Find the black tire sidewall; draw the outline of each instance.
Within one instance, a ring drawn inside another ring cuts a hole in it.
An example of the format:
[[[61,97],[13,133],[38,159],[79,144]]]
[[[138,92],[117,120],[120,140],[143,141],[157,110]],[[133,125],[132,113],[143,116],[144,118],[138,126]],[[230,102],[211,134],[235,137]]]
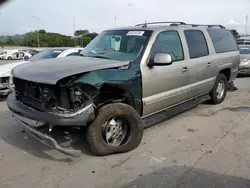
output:
[[[97,155],[106,155],[114,153],[120,153],[127,152],[134,149],[135,148],[140,144],[142,138],[143,132],[143,127],[141,119],[138,113],[130,106],[126,104],[120,103],[111,103],[113,104],[108,104],[102,107],[98,110],[98,113],[96,118],[92,124],[88,127],[87,136],[87,141],[93,153]],[[105,141],[102,135],[102,125],[106,122],[116,116],[124,117],[129,121],[130,125],[130,137],[127,141],[127,142],[120,146],[114,147],[108,145]]]
[[[211,93],[212,101],[215,104],[219,104],[224,101],[225,98],[227,93],[228,87],[228,82],[227,77],[223,74],[220,73],[217,77],[215,84]],[[224,92],[223,96],[220,98],[218,98],[216,92],[218,87],[218,83],[221,81],[223,81],[225,85]]]

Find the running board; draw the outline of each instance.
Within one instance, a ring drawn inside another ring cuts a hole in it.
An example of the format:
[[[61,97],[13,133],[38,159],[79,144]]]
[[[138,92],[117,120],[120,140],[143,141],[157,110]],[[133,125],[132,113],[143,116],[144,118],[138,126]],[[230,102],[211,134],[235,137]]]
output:
[[[176,106],[170,108],[162,111],[158,113],[145,118],[143,118],[142,122],[143,120],[144,129],[148,128],[160,123],[169,119],[173,117],[174,116],[189,110],[197,106],[202,103],[207,101],[211,99],[212,98],[208,95],[204,95],[200,97],[198,97],[189,101]]]

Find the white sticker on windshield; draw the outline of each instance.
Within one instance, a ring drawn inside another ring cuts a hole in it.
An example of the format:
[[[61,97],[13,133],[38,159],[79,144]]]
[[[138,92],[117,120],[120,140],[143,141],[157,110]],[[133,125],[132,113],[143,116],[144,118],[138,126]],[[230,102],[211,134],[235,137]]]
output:
[[[142,36],[144,33],[144,31],[130,31],[126,34],[129,36]]]

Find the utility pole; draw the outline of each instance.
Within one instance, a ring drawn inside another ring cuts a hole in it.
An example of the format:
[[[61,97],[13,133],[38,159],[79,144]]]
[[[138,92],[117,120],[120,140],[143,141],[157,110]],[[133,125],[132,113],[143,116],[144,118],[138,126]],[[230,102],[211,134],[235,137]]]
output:
[[[74,34],[72,35],[75,35],[75,16],[73,16],[73,26]]]
[[[74,31],[73,36],[75,36],[75,16],[73,16],[73,33]],[[76,39],[74,37],[74,46],[76,46]]]
[[[114,22],[116,28],[116,17],[114,17]]]
[[[40,42],[39,35],[38,31],[36,31],[37,35],[37,42],[39,50],[40,50]]]
[[[248,34],[248,15],[246,15],[245,19],[246,17],[246,21],[245,32],[246,37]]]

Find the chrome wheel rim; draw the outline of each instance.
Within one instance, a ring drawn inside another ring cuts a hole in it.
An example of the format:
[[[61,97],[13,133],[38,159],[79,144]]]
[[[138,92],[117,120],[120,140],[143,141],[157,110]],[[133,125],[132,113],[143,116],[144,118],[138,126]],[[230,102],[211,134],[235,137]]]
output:
[[[218,99],[222,98],[224,94],[225,90],[225,83],[222,81],[220,81],[217,86],[216,94]]]
[[[106,122],[105,123],[102,127],[103,127],[103,137],[106,143],[110,146],[119,146],[123,144],[128,135],[129,126],[128,122],[129,123],[125,118],[119,117],[115,117],[110,120]]]

